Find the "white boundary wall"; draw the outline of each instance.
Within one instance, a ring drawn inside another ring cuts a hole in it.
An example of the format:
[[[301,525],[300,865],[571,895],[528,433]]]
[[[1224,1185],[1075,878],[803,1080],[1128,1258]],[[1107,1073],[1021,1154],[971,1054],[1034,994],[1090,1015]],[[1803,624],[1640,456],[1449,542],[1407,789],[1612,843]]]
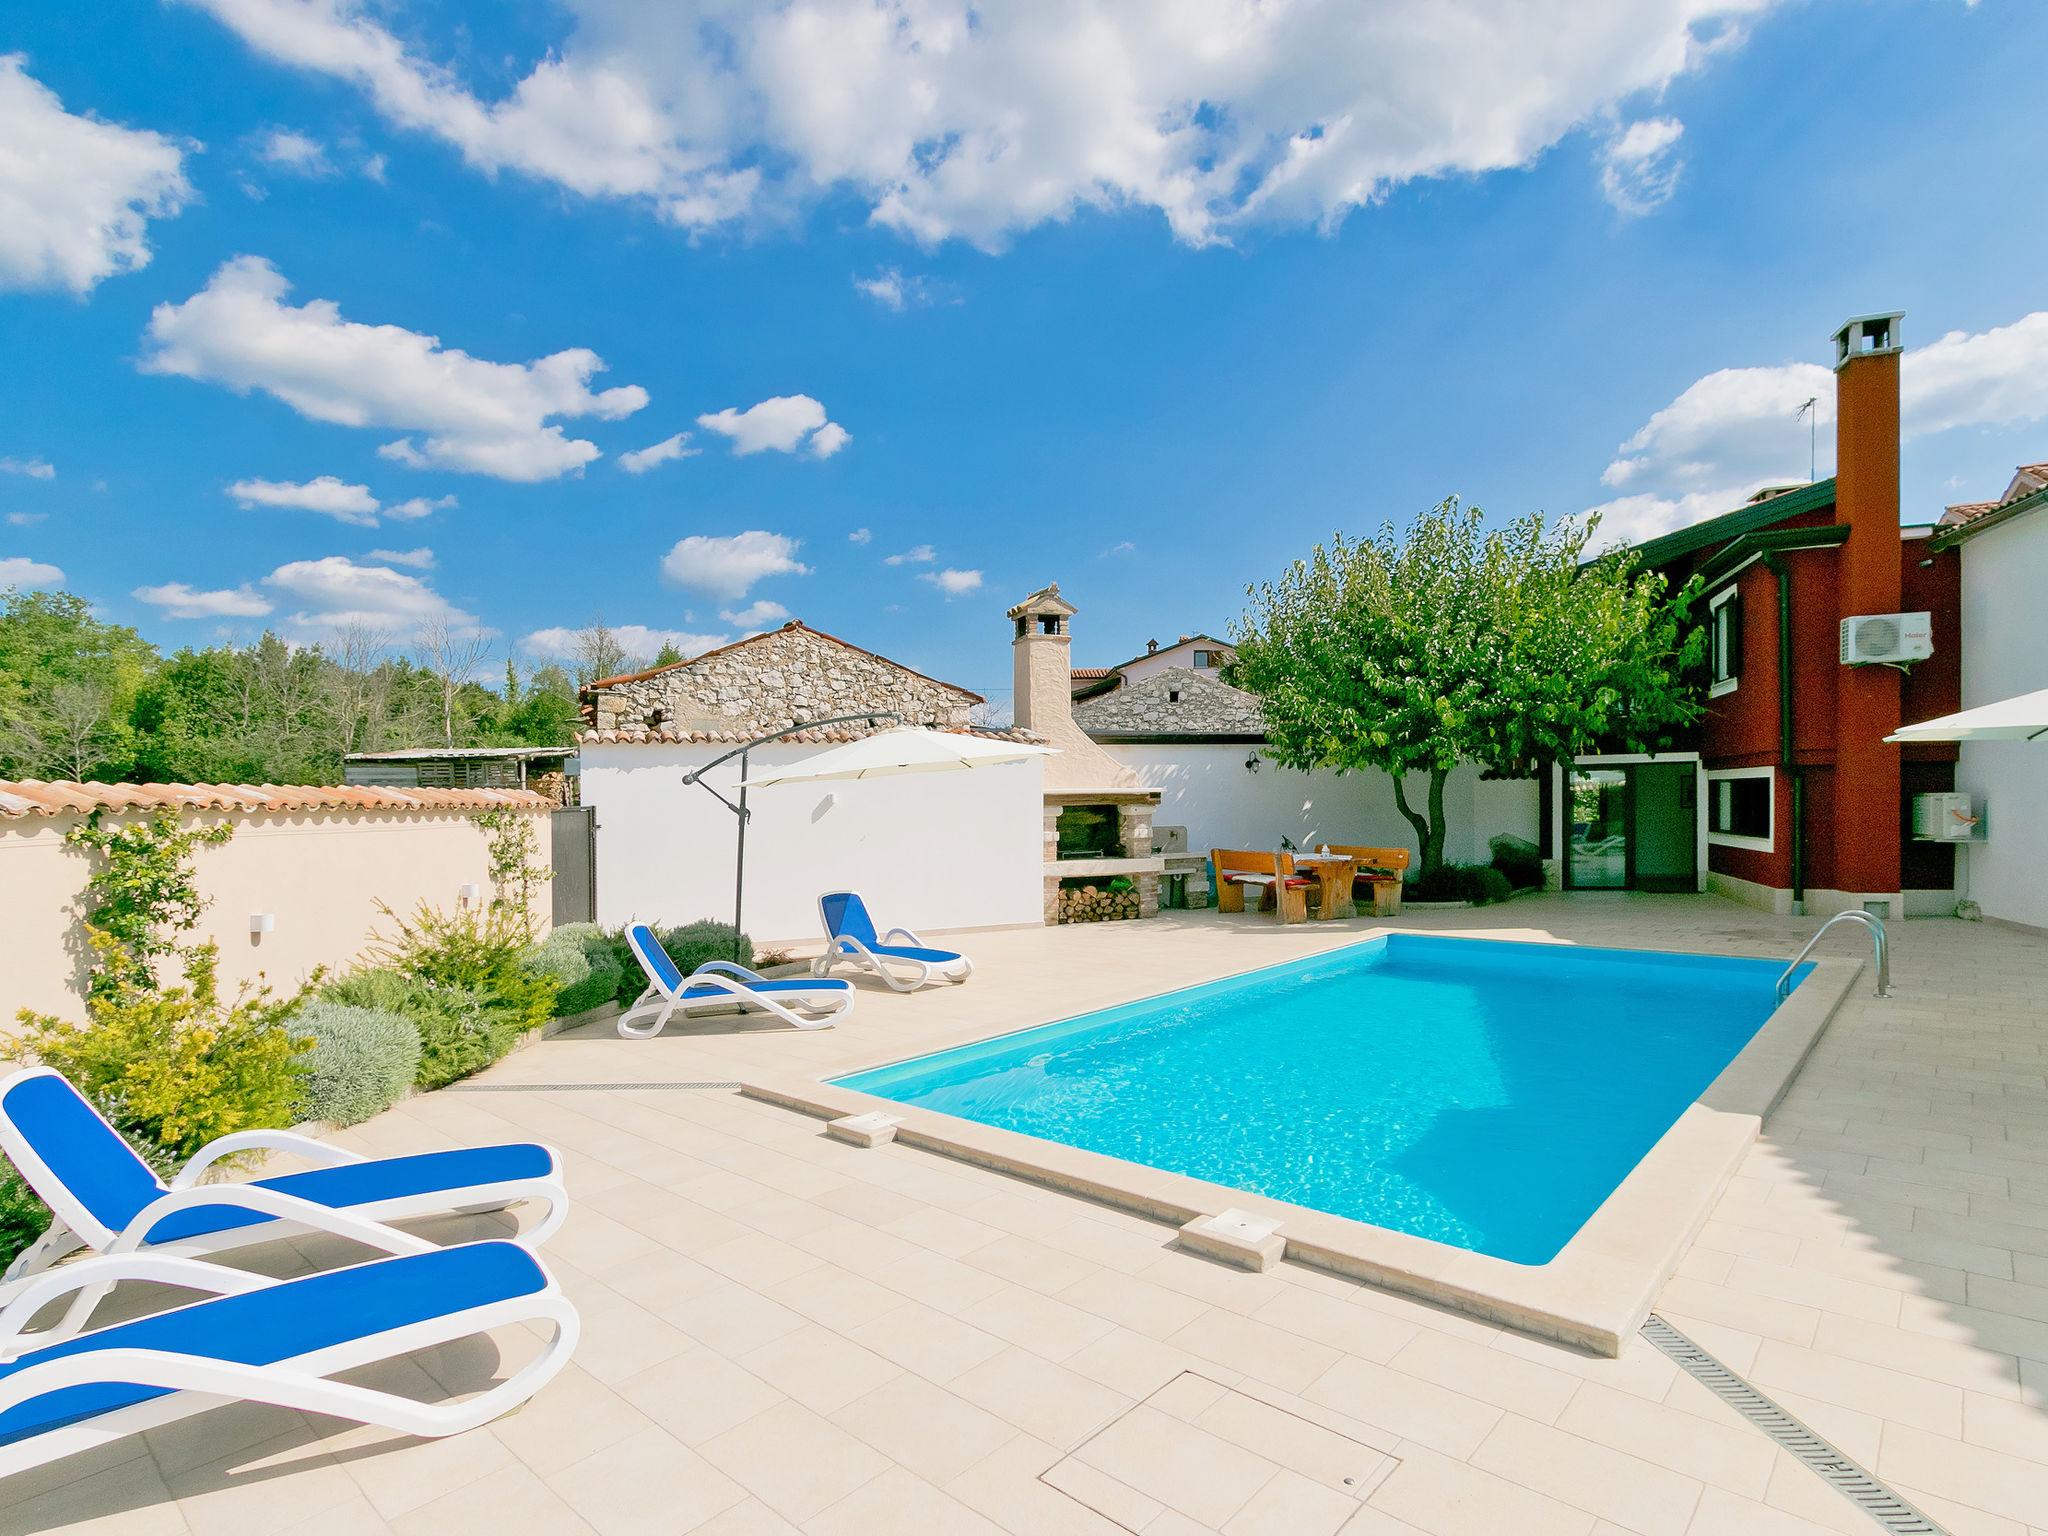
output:
[[[1190,853],[1218,847],[1260,850],[1277,849],[1283,836],[1305,850],[1320,841],[1415,849],[1415,833],[1396,806],[1391,778],[1382,773],[1299,772],[1259,755],[1256,773],[1244,765],[1259,749],[1245,743],[1103,743],[1104,750],[1163,794],[1153,824],[1185,826]],[[1488,862],[1488,838],[1503,832],[1538,840],[1539,789],[1534,779],[1485,781],[1474,767],[1460,767],[1447,780],[1445,802],[1449,824],[1445,856],[1457,863]],[[1406,785],[1413,805],[1420,809],[1427,797],[1427,776],[1411,776]]]
[[[1962,541],[1962,706],[1976,707],[2048,687],[2048,620],[2043,617],[2043,594],[2048,592],[2048,509],[2035,509]],[[2040,741],[1991,741],[1962,743],[1956,785],[1984,804],[1989,827],[1986,842],[1967,845],[1958,857],[1966,862],[1967,896],[1978,902],[1987,917],[2048,929],[2048,738]]]
[[[981,769],[784,785],[750,791],[744,926],[758,946],[821,939],[816,897],[827,889],[860,889],[879,925],[938,931],[1040,923],[1043,915],[1043,758]],[[725,745],[648,743],[581,746],[583,803],[597,809],[597,919],[608,926],[636,919],[669,924],[709,918],[729,922],[734,898],[736,817],[703,788],[681,783],[683,773],[730,750]],[[777,745],[754,750],[749,761],[755,774],[819,754],[819,745]],[[738,760],[709,774],[705,782],[735,799]]]
[[[227,844],[194,850],[197,889],[211,902],[188,941],[217,941],[224,991],[260,979],[281,992],[292,990],[316,967],[343,968],[361,952],[385,923],[376,907],[380,900],[407,914],[422,900],[442,908],[455,906],[462,885],[477,884],[490,896],[488,834],[472,822],[473,811],[393,811],[186,814],[181,826],[233,823],[236,833]],[[6,935],[4,966],[0,964],[0,1035],[16,1031],[16,1013],[25,1007],[82,1021],[79,898],[92,867],[90,856],[63,841],[82,816],[65,814],[0,821],[0,932]],[[250,917],[261,912],[275,916],[273,932],[252,937]],[[547,818],[534,814],[543,862],[546,856]],[[537,903],[544,927],[548,895],[543,887]],[[136,819],[108,812],[106,822]]]

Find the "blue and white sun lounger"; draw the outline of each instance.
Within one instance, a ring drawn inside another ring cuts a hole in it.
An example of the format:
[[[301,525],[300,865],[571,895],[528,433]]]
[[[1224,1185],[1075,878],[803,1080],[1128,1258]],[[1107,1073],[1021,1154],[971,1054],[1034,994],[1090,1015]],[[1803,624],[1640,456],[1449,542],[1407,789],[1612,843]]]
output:
[[[154,1252],[87,1258],[29,1282],[0,1313],[0,1478],[237,1400],[272,1404],[432,1438],[480,1426],[528,1400],[566,1364],[579,1334],[578,1316],[534,1256],[512,1243],[488,1241],[400,1256],[286,1280]],[[457,1401],[432,1403],[330,1379],[339,1373],[513,1324],[540,1323],[553,1335],[535,1358],[480,1394]],[[206,1299],[84,1333],[76,1304],[52,1327],[30,1335],[26,1326],[38,1311],[74,1292],[93,1295],[131,1280],[211,1293]]]
[[[558,1158],[552,1148],[527,1142],[373,1159],[280,1129],[231,1134],[207,1145],[166,1185],[66,1078],[48,1068],[31,1066],[0,1079],[0,1148],[55,1216],[50,1229],[15,1260],[0,1282],[36,1273],[81,1247],[112,1255],[147,1249],[196,1256],[315,1230],[383,1247],[381,1223],[428,1215],[495,1209],[516,1201],[541,1200],[548,1208],[541,1222],[519,1234],[517,1242],[537,1247],[559,1227],[568,1210]],[[223,1157],[251,1150],[282,1151],[317,1164],[305,1171],[243,1183],[200,1184],[201,1177]]]
[[[819,909],[828,941],[828,951],[813,964],[814,974],[823,977],[842,959],[872,970],[895,991],[912,992],[936,976],[953,981],[965,981],[973,972],[972,962],[958,952],[928,946],[916,934],[901,926],[879,935],[862,897],[851,890],[826,893],[819,898]]]
[[[625,1038],[649,1038],[659,1034],[672,1015],[703,1007],[740,1005],[768,1010],[799,1030],[828,1027],[851,1008],[855,994],[847,981],[803,978],[767,979],[739,964],[717,961],[703,963],[686,979],[646,924],[633,924],[627,931],[628,942],[651,984],[617,1021],[617,1032]]]

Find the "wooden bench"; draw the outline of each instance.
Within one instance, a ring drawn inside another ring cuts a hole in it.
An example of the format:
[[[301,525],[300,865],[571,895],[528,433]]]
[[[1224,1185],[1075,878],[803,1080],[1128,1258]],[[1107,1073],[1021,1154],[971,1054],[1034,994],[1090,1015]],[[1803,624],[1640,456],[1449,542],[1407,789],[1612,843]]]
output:
[[[1397,916],[1401,908],[1402,872],[1409,867],[1412,855],[1407,848],[1372,847],[1328,844],[1329,852],[1355,858],[1360,866],[1356,879],[1359,885],[1370,885],[1373,916]]]
[[[1213,848],[1210,856],[1216,873],[1218,910],[1225,912],[1243,912],[1246,887],[1257,888],[1261,893],[1259,910],[1276,912],[1280,923],[1301,923],[1307,920],[1307,892],[1313,881],[1296,873],[1290,854]]]

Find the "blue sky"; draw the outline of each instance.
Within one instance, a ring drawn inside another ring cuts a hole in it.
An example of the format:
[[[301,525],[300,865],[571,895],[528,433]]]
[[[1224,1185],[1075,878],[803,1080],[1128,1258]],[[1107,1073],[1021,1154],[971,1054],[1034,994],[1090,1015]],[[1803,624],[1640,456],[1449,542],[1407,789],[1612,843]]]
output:
[[[1906,310],[1906,520],[2001,492],[2015,462],[2048,458],[2048,207],[2018,175],[2043,149],[2010,63],[2048,51],[2048,8],[2015,0],[1573,0],[1262,8],[1242,0],[1054,7],[814,0],[802,6],[344,4],[344,0],[108,0],[88,6],[8,6],[0,31],[0,140],[36,148],[0,173],[0,578],[62,583],[168,646],[274,628],[315,639],[353,617],[404,642],[423,620],[481,627],[528,663],[594,618],[702,643],[792,616],[984,692],[1008,685],[1003,606],[1052,579],[1079,605],[1077,662],[1110,662],[1183,631],[1224,629],[1257,581],[1334,529],[1363,530],[1457,492],[1499,515],[1610,506],[1613,526],[1644,535],[1721,509],[1762,481],[1805,477],[1808,445],[1796,402],[1826,389],[1828,334],[1852,313]],[[680,435],[676,455],[632,473],[625,457]]]

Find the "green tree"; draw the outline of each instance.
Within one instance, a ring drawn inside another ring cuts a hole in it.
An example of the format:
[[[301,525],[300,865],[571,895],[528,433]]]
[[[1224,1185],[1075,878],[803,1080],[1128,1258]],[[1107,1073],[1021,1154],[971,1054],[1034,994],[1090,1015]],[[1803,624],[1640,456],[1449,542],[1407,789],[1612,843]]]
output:
[[[1487,532],[1479,508],[1462,509],[1453,497],[1418,519],[1401,535],[1388,523],[1375,538],[1335,537],[1273,582],[1250,587],[1230,680],[1261,698],[1272,758],[1298,769],[1382,770],[1392,777],[1398,808],[1415,830],[1423,873],[1441,867],[1446,837],[1445,781],[1460,761],[1516,775],[1604,744],[1628,751],[1655,750],[1703,709],[1697,673],[1704,638],[1688,618],[1694,587],[1670,596],[1662,575],[1634,570],[1625,553],[1583,558],[1597,520],[1549,522],[1539,513]],[[1408,795],[1411,774],[1427,779],[1421,808]]]
[[[132,772],[136,747],[129,717],[137,695],[157,663],[157,651],[131,628],[104,623],[93,615],[86,600],[70,593],[8,589],[0,594],[0,776],[52,779],[120,779]]]

